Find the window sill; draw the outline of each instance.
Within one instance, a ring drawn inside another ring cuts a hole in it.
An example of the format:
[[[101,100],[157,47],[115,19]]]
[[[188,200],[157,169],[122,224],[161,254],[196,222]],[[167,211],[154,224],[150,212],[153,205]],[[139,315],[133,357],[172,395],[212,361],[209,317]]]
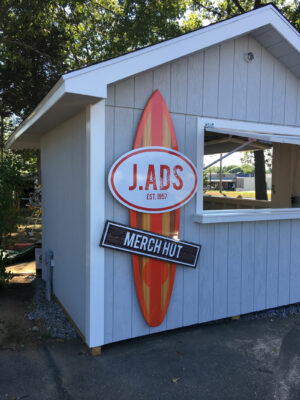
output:
[[[283,208],[279,209],[251,209],[217,210],[210,210],[204,211],[200,214],[195,214],[194,221],[197,223],[205,224],[214,223],[239,222],[258,221],[279,220],[300,219],[300,208]]]

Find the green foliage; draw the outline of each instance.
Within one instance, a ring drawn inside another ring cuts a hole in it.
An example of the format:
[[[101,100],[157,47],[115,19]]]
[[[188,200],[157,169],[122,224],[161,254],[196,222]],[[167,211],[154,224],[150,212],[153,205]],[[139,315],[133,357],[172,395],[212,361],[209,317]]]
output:
[[[209,23],[230,17],[246,11],[265,3],[265,0],[178,0],[57,0],[2,0],[0,4],[0,118],[8,116],[12,119],[24,119],[50,89],[61,74],[77,68],[131,51],[181,34],[198,28]],[[300,6],[297,0],[275,0],[274,2],[288,19],[299,29],[300,23]]]
[[[6,271],[6,267],[8,263],[7,256],[4,251],[0,248],[0,287],[7,286],[7,285],[12,277],[12,275],[11,273]]]
[[[242,172],[245,174],[253,174],[254,172],[254,165],[246,164],[242,164],[241,169],[242,167]]]
[[[193,14],[198,18],[202,21],[217,22],[221,20],[241,14],[269,3],[269,0],[190,0],[190,7]],[[300,31],[300,5],[299,0],[273,0],[272,2],[289,21],[295,26],[298,31]]]
[[[243,172],[243,170],[241,166],[233,165],[226,165],[228,166],[223,166],[222,170],[224,174],[225,173],[234,173]],[[220,167],[216,165],[214,165],[206,170],[207,173],[220,173]]]
[[[253,167],[253,173],[254,171],[254,163],[255,165],[254,158],[254,152],[252,151],[246,151],[242,153],[244,155],[241,157],[242,169],[244,165],[248,165]],[[269,149],[264,151],[265,162],[266,170],[271,171],[272,167],[272,163],[273,149]],[[242,171],[245,173],[247,172]]]
[[[207,173],[219,173],[220,171],[220,167],[216,165],[214,165],[210,167],[205,170]]]
[[[118,1],[118,14],[115,20],[115,24],[111,31],[111,39],[106,48],[106,52],[110,56],[118,55],[125,52],[160,42],[162,40],[174,37],[182,33],[179,21],[184,15],[187,9],[187,2],[182,0],[170,0],[166,1],[156,0],[149,1],[141,0],[126,0],[122,1]]]
[[[204,171],[203,174],[203,187],[206,188],[208,184],[208,176],[207,171]]]
[[[40,0],[2,0],[0,4],[0,13],[1,17],[0,24],[0,94],[2,102],[1,117],[16,115],[22,118],[30,112],[42,98],[63,71],[67,54],[66,42],[68,39],[65,29],[63,6],[59,6],[59,2],[51,0],[46,1]]]
[[[20,184],[13,184],[5,177],[9,175],[7,167],[9,161],[14,173],[17,166],[19,175],[36,173],[36,154],[27,152],[7,153],[3,151],[4,140],[34,108],[63,73],[164,40],[198,28],[209,23],[219,21],[250,10],[264,4],[267,0],[114,0],[2,0],[0,5],[0,160],[5,163],[1,166],[0,187],[0,201],[8,210],[7,222],[1,220],[0,234],[10,230],[9,216],[13,209],[11,205],[12,194]],[[274,3],[295,27],[300,30],[300,5],[298,0],[274,0]],[[211,168],[207,172],[220,172],[217,166]],[[2,217],[6,212],[1,208]],[[238,172],[232,168],[229,172]]]
[[[62,73],[133,50],[171,38],[184,32],[179,21],[184,17],[188,4],[186,0],[170,0],[166,1],[156,0],[147,1],[143,0],[47,0],[2,0],[0,7],[0,97],[2,105],[0,112],[0,118],[14,115],[23,118],[33,109],[49,90]]]
[[[0,164],[0,245],[2,237],[14,231],[16,227],[17,221],[17,215],[16,211],[17,209],[14,198],[14,191],[17,186],[19,186],[19,176],[18,172],[13,164],[7,160]]]
[[[226,165],[228,166],[223,166],[223,173],[235,173],[242,172],[242,170],[240,166],[234,165]]]
[[[229,173],[238,173],[243,172],[242,169],[242,167],[241,166],[231,165],[229,167],[228,165],[226,172]]]
[[[16,230],[18,219],[18,199],[20,194],[29,184],[28,178],[36,175],[36,167],[35,156],[33,152],[13,152],[9,151],[5,153],[4,160],[0,164],[0,244],[1,246],[2,239]]]

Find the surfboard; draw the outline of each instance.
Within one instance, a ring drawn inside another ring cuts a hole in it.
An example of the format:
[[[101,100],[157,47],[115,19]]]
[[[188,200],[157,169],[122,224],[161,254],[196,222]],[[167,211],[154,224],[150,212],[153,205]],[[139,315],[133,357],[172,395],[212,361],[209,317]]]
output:
[[[159,326],[162,322],[167,312],[171,297],[176,269],[176,265],[171,263],[153,259],[142,256],[132,255],[132,264],[137,295],[141,310],[145,320],[150,327]],[[166,104],[160,92],[157,89],[150,98],[145,108],[138,126],[134,143],[133,150],[147,146],[158,146],[173,149],[178,151],[178,147],[175,133],[171,117]],[[180,215],[180,208],[172,211],[158,214],[141,213],[136,211],[130,210],[130,223],[132,227],[142,229],[177,239],[179,238]]]

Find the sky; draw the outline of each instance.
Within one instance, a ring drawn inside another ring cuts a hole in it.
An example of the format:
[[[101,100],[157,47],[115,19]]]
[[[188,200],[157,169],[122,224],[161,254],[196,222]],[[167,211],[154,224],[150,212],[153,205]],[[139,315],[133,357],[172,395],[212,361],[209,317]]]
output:
[[[236,165],[240,166],[241,164],[241,160],[240,160],[243,155],[244,154],[240,152],[236,152],[231,155],[223,160],[223,166],[232,165]],[[216,155],[208,155],[204,156],[204,164],[205,166],[216,160],[220,158],[220,155],[218,154],[214,154]],[[219,162],[214,165],[219,166]]]

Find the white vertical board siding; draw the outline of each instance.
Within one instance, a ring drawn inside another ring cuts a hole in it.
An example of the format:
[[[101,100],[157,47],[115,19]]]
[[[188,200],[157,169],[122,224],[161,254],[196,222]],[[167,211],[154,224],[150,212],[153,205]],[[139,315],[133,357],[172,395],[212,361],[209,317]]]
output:
[[[198,293],[199,286],[198,281],[199,269],[183,268],[183,326],[198,323],[198,308],[194,306],[198,304],[199,291]],[[194,197],[181,211],[181,217],[183,220],[183,234],[186,240],[192,242],[197,242],[198,230],[194,223],[193,218],[196,206],[196,198]],[[194,146],[196,139],[197,125],[196,127],[197,122],[196,118],[189,116],[185,117],[185,145],[181,151],[190,159],[196,159],[196,146]]]
[[[213,300],[214,292],[214,255],[215,257],[214,248],[215,225],[204,225],[200,227],[199,232],[199,242],[202,247],[197,268],[199,269],[198,276],[199,274],[198,295],[198,322],[204,322],[213,320],[214,304]]]
[[[260,122],[268,123],[272,123],[272,114],[273,94],[274,72],[274,57],[266,50],[262,48],[261,61],[261,72],[260,77],[261,75],[260,90]]]
[[[218,107],[218,101],[219,79],[219,55],[220,51],[219,46],[215,46],[208,49],[204,51],[204,79],[203,102],[203,114],[207,116],[213,117],[217,117]]]
[[[213,283],[214,292],[213,299],[213,319],[223,318],[224,315],[227,315],[227,302],[228,298],[227,294],[228,284],[227,278],[228,274],[228,224],[219,224],[215,226],[214,241],[214,250]]]
[[[261,70],[261,57],[262,49],[260,45],[253,37],[249,37],[248,47],[248,51],[254,53],[254,59],[252,62],[247,64],[247,102],[246,119],[249,121],[258,121],[260,113],[260,91],[259,89],[261,84],[260,80]]]
[[[278,271],[278,307],[289,303],[290,299],[289,297],[290,293],[290,280],[291,258],[291,221],[280,221],[279,234],[279,248]]]
[[[129,255],[121,252],[114,252],[114,307],[113,330],[113,340],[115,341],[124,339],[131,336],[131,324],[127,324],[132,318],[132,292],[133,276],[131,268],[131,260]],[[127,108],[117,108],[115,111],[115,132],[122,132],[122,140],[115,140],[115,145],[114,158],[115,160],[127,151],[132,148],[132,139],[131,134],[133,130],[133,109]],[[129,214],[127,209],[119,203],[114,201],[114,216],[113,220],[126,224],[129,224]]]
[[[184,267],[178,265],[176,272],[173,288],[177,290],[173,290],[172,299],[169,306],[168,312],[166,316],[166,325],[167,329],[172,329],[183,325],[183,296],[184,290],[183,281],[184,271]],[[177,138],[178,146],[179,150],[184,152],[185,146],[186,123],[186,119],[185,115],[174,114],[172,119]],[[181,209],[180,232],[185,232],[184,217],[185,213],[185,209]],[[175,295],[173,299],[173,294]]]
[[[220,46],[219,76],[219,82],[218,105],[218,116],[221,118],[231,118],[232,113],[233,101],[233,94],[234,72],[234,41],[228,41]],[[224,98],[228,98],[226,102],[223,101]]]
[[[254,256],[255,223],[251,222],[251,223],[242,223],[242,245],[241,274],[241,313],[243,314],[252,312],[254,308]]]
[[[171,74],[170,70],[171,68],[171,64],[166,64],[158,68],[153,71],[153,91],[157,89],[159,89],[170,111],[171,105],[171,98],[170,94],[171,80]]]
[[[297,106],[296,121],[296,125],[299,126],[300,126],[300,79],[298,79],[297,84]]]
[[[186,113],[187,101],[187,88],[188,90],[187,81],[187,57],[185,57],[171,64],[171,93],[170,91],[171,99],[171,106],[170,111],[177,113]]]
[[[299,302],[299,297],[300,297],[299,293],[300,271],[300,258],[299,249],[300,227],[300,221],[291,221],[291,240],[290,245],[291,245],[290,249],[291,253],[290,278],[290,303]]]
[[[242,224],[228,224],[228,241],[227,264],[227,281],[228,285],[227,292],[227,312],[228,316],[235,316],[241,314],[241,306],[240,302],[241,292],[241,282],[242,272],[241,268],[242,262]]]
[[[180,235],[182,239],[202,244],[202,248],[197,269],[177,266],[173,292],[168,312],[160,327],[151,328],[146,324],[141,313],[135,290],[130,255],[105,249],[105,343],[110,342],[255,311],[300,301],[300,223],[296,221],[251,222],[202,225],[193,222],[196,209],[195,198],[181,209]],[[159,89],[163,96],[171,114],[178,141],[179,150],[196,163],[197,116],[206,116],[262,122],[300,124],[300,85],[293,85],[293,78],[285,79],[289,72],[251,37],[242,37],[175,61],[109,86],[109,101],[106,108],[107,139],[106,144],[106,172],[120,155],[131,150],[142,111],[154,90]],[[129,224],[129,210],[117,203],[106,187],[106,219]],[[255,57],[253,63],[246,63],[243,56],[251,50]]]
[[[279,124],[284,124],[285,111],[286,79],[286,71],[284,67],[280,62],[276,60],[274,66],[274,78],[273,93],[272,122]]]
[[[41,142],[42,177],[43,187],[43,252],[52,250],[54,254],[55,264],[53,279],[54,287],[54,292],[84,336],[85,334],[85,275],[86,259],[85,236],[86,212],[86,144],[85,136],[86,132],[86,115],[84,111],[59,126],[42,137]]]
[[[264,221],[260,222],[255,222],[255,232],[254,255],[254,310],[262,310],[266,308],[266,293],[267,271],[267,257],[268,235],[268,223]]]
[[[289,71],[287,71],[286,78],[286,85],[285,106],[285,124],[289,125],[293,125],[296,123],[297,113],[297,97],[298,93],[297,88],[297,80],[295,76]]]
[[[187,114],[202,115],[203,99],[204,69],[204,65],[203,60],[204,54],[201,52],[192,55],[188,57],[187,86]]]
[[[246,36],[236,39],[234,42],[235,47],[234,56],[234,70],[233,93],[233,118],[245,120],[246,118],[247,94],[247,71],[248,65],[244,59],[245,54],[248,50],[248,44],[249,38]],[[222,102],[225,101],[226,96],[222,100]]]
[[[278,306],[278,278],[279,258],[279,221],[270,221],[268,224],[267,239],[268,237],[267,248],[267,270],[266,293],[266,308],[270,308]],[[275,248],[274,243],[278,244]]]

